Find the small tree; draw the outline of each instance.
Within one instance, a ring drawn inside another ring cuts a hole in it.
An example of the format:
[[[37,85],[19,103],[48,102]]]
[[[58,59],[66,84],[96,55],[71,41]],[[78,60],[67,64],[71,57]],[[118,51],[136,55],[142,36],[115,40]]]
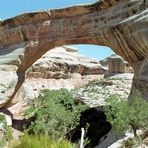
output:
[[[71,129],[72,129],[78,124],[79,120],[80,113],[86,109],[87,107],[86,105],[82,105],[80,104],[76,105],[74,101],[74,97],[72,95],[68,90],[64,89],[59,89],[61,90],[42,90],[40,95],[31,102],[30,103],[30,107],[26,112],[26,117],[32,119],[32,124],[29,126],[28,131],[30,133],[40,134],[44,134],[49,136],[54,139],[58,139],[62,138],[66,135],[65,134],[69,133]]]
[[[144,131],[148,130],[148,103],[146,100],[142,99],[140,95],[138,93],[135,98],[129,101],[126,101],[122,99],[118,99],[118,97],[117,96],[113,96],[107,99],[107,104],[105,107],[105,113],[107,117],[107,120],[111,123],[113,128],[119,132],[121,133],[125,133],[128,129],[132,129],[133,132],[135,137],[137,137],[137,130],[140,129],[144,130]]]

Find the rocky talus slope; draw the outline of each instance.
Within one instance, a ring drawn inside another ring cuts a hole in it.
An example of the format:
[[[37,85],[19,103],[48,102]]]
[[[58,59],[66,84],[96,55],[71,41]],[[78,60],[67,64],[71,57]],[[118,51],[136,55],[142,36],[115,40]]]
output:
[[[85,56],[78,53],[76,49],[69,47],[59,47],[53,49],[49,51],[44,55],[29,68],[26,73],[26,79],[24,85],[27,93],[26,96],[27,98],[31,97],[32,98],[38,95],[39,91],[43,89],[56,89],[65,88],[70,90],[71,89],[82,86],[92,80],[103,78],[103,75],[106,71],[103,66],[101,66],[99,62],[96,60]]]
[[[111,47],[114,51],[128,61],[130,65],[132,65],[135,71],[135,75],[133,81],[131,95],[134,94],[134,90],[137,89],[142,92],[143,95],[146,99],[148,95],[148,77],[147,79],[148,71],[148,55],[148,41],[147,43],[148,35],[148,0],[109,0],[98,0],[96,3],[92,4],[71,6],[63,9],[59,9],[35,12],[27,13],[0,22],[0,65],[10,64],[10,63],[16,66],[16,69],[13,74],[14,78],[11,78],[9,84],[11,83],[12,79],[15,79],[16,83],[14,85],[13,90],[7,89],[5,97],[1,99],[8,100],[6,104],[1,105],[1,107],[10,105],[13,100],[20,93],[21,87],[25,79],[25,71],[38,59],[46,52],[56,46],[59,46],[71,44],[93,44],[107,46]],[[3,86],[2,78],[0,76],[0,82]]]
[[[123,74],[117,74],[113,76],[110,77],[97,80],[91,81],[84,86],[77,88],[73,90],[72,91],[75,97],[78,102],[82,102],[89,105],[91,107],[104,106],[105,104],[105,100],[109,97],[113,95],[120,97],[122,99],[127,99],[128,96],[130,92],[132,82],[133,74],[127,73]]]

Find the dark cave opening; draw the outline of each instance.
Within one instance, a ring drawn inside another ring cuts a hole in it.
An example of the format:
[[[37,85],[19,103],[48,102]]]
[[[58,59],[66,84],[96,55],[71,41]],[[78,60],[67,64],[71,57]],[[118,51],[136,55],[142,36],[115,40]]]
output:
[[[87,143],[85,146],[85,148],[93,148],[97,145],[99,144],[101,138],[102,140],[103,136],[105,139],[106,134],[112,129],[111,124],[106,120],[106,116],[103,110],[103,107],[97,107],[93,108],[90,108],[82,112],[80,117],[80,121],[79,125],[77,125],[75,129],[71,130],[71,132],[67,134],[67,138],[72,142],[74,143],[79,141],[81,136],[81,128],[83,127],[85,130],[85,137],[83,138],[87,139],[88,142]]]

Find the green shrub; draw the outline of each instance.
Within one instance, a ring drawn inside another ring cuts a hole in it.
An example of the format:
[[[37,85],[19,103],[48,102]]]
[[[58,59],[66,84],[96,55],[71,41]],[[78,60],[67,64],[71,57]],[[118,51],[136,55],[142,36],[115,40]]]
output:
[[[126,140],[124,140],[123,139],[121,148],[139,148],[137,147],[141,148],[139,147],[142,143],[142,139],[141,141],[140,137],[136,137],[134,138],[130,138]]]
[[[56,141],[49,138],[48,136],[44,135],[36,135],[30,136],[32,135],[25,134],[20,140],[20,142],[15,144],[15,145],[11,147],[13,148],[74,148],[75,146],[71,144],[71,143],[66,140],[60,140]]]
[[[111,97],[107,100],[107,104],[105,108],[105,113],[107,117],[107,120],[111,123],[113,128],[117,130],[117,131],[121,133],[124,133],[129,129],[133,130],[134,136],[137,136],[137,131],[138,129],[142,129],[144,131],[148,130],[148,102],[141,98],[141,97],[138,93],[135,98],[130,101],[127,101],[119,99],[117,96],[113,96]]]
[[[39,97],[34,99],[30,104],[31,105],[30,109],[26,112],[27,117],[29,118],[33,117],[34,119],[34,121],[32,121],[31,125],[28,129],[28,132],[34,134],[43,134],[48,135],[52,138],[54,139],[58,139],[63,138],[66,133],[67,133],[78,124],[79,120],[80,112],[81,112],[86,109],[86,106],[84,105],[77,105],[74,103],[74,99],[70,92],[69,91],[65,89],[60,89],[62,90],[43,90],[39,96]]]
[[[0,119],[1,129],[2,127],[1,132],[2,130],[2,136],[4,137],[0,137],[1,138],[0,141],[0,148],[4,148],[3,147],[8,140],[9,142],[12,138],[12,130],[10,126],[8,125],[7,124],[6,119],[4,114],[0,114]]]
[[[0,114],[0,123],[6,124],[5,114],[4,116],[4,114]]]
[[[2,138],[0,138],[0,148],[3,148],[4,146],[4,139]]]

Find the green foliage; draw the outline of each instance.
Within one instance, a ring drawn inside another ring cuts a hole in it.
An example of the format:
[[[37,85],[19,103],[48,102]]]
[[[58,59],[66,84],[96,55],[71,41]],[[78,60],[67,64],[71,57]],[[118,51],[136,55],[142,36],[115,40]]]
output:
[[[109,98],[108,97],[106,108],[105,106],[105,111],[107,118],[107,120],[111,123],[113,128],[117,130],[118,132],[123,133],[127,131],[128,129],[132,129],[132,132],[133,130],[135,136],[137,136],[137,130],[139,129],[143,129],[144,131],[148,130],[148,102],[141,98],[141,97],[138,93],[135,98],[130,101],[127,101],[119,99],[118,98],[117,96],[113,96]]]
[[[10,126],[8,124],[7,126],[5,115],[1,114],[0,115],[0,123],[2,126],[2,127],[5,131],[4,139],[1,141],[6,141],[4,140],[8,141],[12,139],[12,130]]]
[[[138,148],[142,143],[141,139],[139,138],[141,137],[133,137],[135,138],[130,138],[126,140],[123,141],[122,144],[121,148],[133,148],[137,147]]]
[[[1,128],[2,134],[1,136],[3,137],[0,137],[0,148],[3,148],[7,141],[10,141],[12,138],[12,130],[10,126],[8,125],[7,124],[5,116],[6,115],[0,114],[0,122],[1,126],[2,130]]]
[[[76,126],[79,120],[80,112],[81,112],[86,109],[86,106],[84,105],[77,105],[74,103],[74,99],[70,92],[69,91],[65,89],[60,89],[62,90],[43,90],[39,96],[39,97],[34,99],[30,104],[31,105],[30,109],[26,112],[27,117],[29,118],[33,117],[35,119],[34,120],[28,130],[29,133],[39,134],[43,134],[48,135],[52,138],[54,139],[58,139],[63,138],[65,134],[69,132],[70,130]]]
[[[74,145],[73,145],[69,142],[66,140],[56,140],[56,141],[49,138],[48,136],[44,135],[35,135],[31,136],[31,135],[25,134],[20,140],[20,142],[11,147],[14,148],[74,148]]]
[[[1,114],[0,115],[0,123],[1,123],[5,125],[6,123],[5,115]]]
[[[8,126],[5,126],[6,131],[5,140],[8,141],[9,141],[13,138],[12,133],[12,128],[11,127],[7,125]]]
[[[4,139],[2,137],[0,140],[0,148],[3,148],[4,146]]]

